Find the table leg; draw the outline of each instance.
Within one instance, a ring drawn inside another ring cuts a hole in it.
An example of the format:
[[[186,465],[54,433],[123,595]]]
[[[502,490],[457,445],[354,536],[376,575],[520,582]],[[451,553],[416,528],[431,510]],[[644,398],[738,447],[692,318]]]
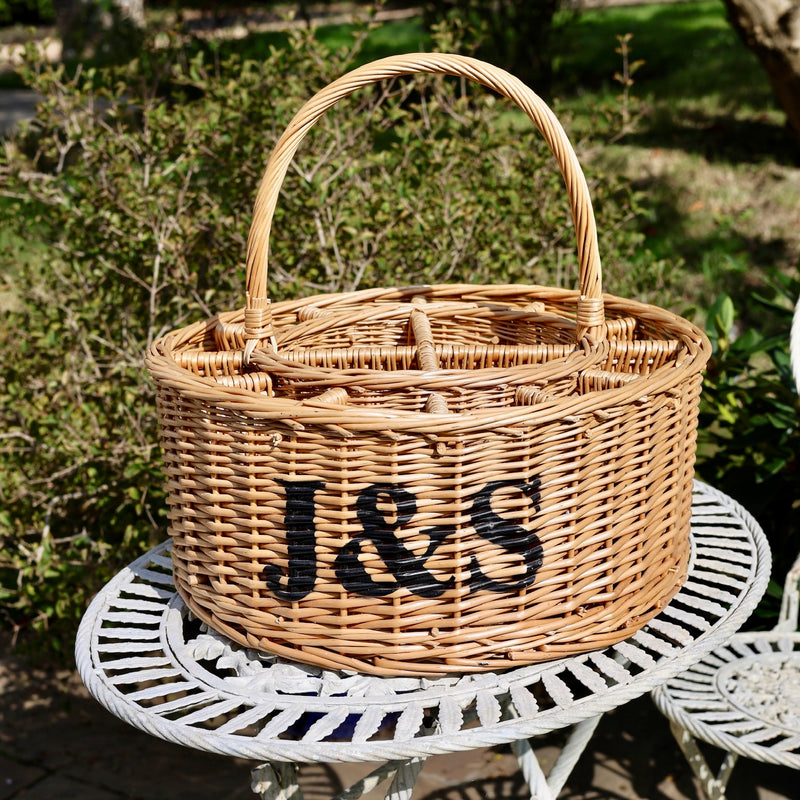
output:
[[[298,769],[296,764],[288,762],[276,762],[263,764],[251,770],[251,788],[254,793],[258,794],[261,800],[304,800],[302,791],[298,782]]]
[[[705,758],[700,750],[696,740],[689,732],[674,722],[669,722],[672,732],[679,746],[700,783],[702,792],[708,800],[726,800],[726,789],[732,770],[738,759],[738,754],[727,752],[718,774],[714,775]]]
[[[417,778],[425,762],[425,758],[416,758],[401,762],[390,786],[385,796],[385,800],[410,800]]]
[[[336,796],[333,800],[357,800],[383,782],[391,777],[392,781],[385,796],[385,800],[410,800],[417,777],[425,762],[422,757],[408,760],[394,760],[381,765],[372,772]],[[262,764],[252,770],[251,789],[263,800],[303,800],[303,794],[298,781],[299,771],[294,763],[276,762]]]
[[[417,777],[425,762],[424,758],[416,758],[408,760],[393,760],[381,765],[362,779],[336,796],[335,800],[357,800],[391,776],[392,780],[385,796],[385,800],[409,800],[415,784]]]
[[[575,724],[548,777],[545,776],[528,739],[519,740],[513,743],[514,751],[533,800],[554,800],[560,792],[578,760],[584,751],[595,730],[602,714]]]

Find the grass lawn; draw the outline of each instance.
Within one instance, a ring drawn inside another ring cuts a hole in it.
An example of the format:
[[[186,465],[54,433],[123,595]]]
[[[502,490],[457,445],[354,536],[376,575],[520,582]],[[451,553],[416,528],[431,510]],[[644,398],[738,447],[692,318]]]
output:
[[[563,28],[559,36],[560,55],[555,63],[561,80],[560,93],[574,95],[589,91],[615,93],[613,75],[620,67],[620,58],[615,52],[617,34],[632,34],[634,57],[646,61],[637,75],[637,82],[645,85],[648,95],[665,101],[703,99],[703,105],[726,108],[743,107],[765,111],[773,105],[769,87],[760,74],[755,56],[742,45],[727,21],[722,0],[704,0],[697,2],[616,7],[585,11]]]
[[[572,136],[587,143],[580,155],[589,173],[594,165],[626,175],[639,190],[650,215],[645,226],[647,244],[656,256],[684,258],[688,274],[686,300],[709,302],[717,292],[727,291],[744,303],[752,290],[770,270],[795,271],[800,260],[800,232],[796,223],[800,200],[800,151],[785,129],[783,112],[776,106],[766,75],[752,53],[741,43],[726,19],[723,4],[718,0],[698,2],[620,7],[585,12],[560,31],[555,96]],[[635,121],[632,131],[615,142],[602,144],[593,138],[600,108],[612,117],[620,114],[622,87],[613,77],[623,69],[616,36],[631,34],[629,61],[644,61],[634,74],[627,108]]]

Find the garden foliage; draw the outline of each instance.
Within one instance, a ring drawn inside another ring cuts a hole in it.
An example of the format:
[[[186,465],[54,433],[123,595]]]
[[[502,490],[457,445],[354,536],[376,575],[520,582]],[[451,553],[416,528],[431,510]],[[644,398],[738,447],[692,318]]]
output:
[[[723,489],[747,508],[763,527],[771,545],[776,583],[782,584],[784,575],[800,549],[800,404],[790,362],[788,346],[792,307],[800,295],[800,280],[776,273],[770,294],[755,292],[750,293],[750,316],[760,313],[762,321],[773,320],[774,332],[753,327],[741,328],[734,302],[728,295],[720,296],[708,311],[707,328],[713,347],[713,354],[705,374],[698,457],[700,474],[708,482]]]
[[[51,23],[55,16],[53,0],[0,0],[0,25],[15,23],[24,24],[39,22]]]
[[[269,150],[294,113],[312,93],[343,73],[358,58],[358,37],[352,48],[331,53],[307,33],[297,32],[290,47],[272,50],[259,61],[215,57],[214,50],[189,50],[162,37],[129,65],[98,70],[29,64],[25,80],[44,97],[33,123],[5,142],[0,161],[5,216],[20,238],[37,241],[36,257],[17,261],[6,280],[16,299],[0,317],[0,596],[5,624],[22,633],[49,630],[43,641],[66,649],[91,594],[122,565],[165,536],[166,522],[152,389],[142,367],[147,344],[167,330],[244,304],[243,261],[253,199]],[[289,173],[272,231],[270,288],[273,298],[414,282],[539,283],[574,287],[577,269],[567,198],[553,159],[527,119],[486,91],[444,78],[418,78],[377,86],[345,101],[310,133]],[[608,291],[667,306],[679,295],[680,269],[647,253],[636,227],[640,199],[618,177],[589,173]]]

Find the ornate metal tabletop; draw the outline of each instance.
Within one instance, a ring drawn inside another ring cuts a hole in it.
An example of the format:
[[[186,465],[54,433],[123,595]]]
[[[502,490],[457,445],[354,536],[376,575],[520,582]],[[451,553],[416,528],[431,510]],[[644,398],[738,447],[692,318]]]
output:
[[[240,648],[192,619],[173,587],[168,542],[160,545],[127,567],[101,590],[84,616],[77,639],[76,658],[80,675],[93,696],[115,715],[154,736],[203,750],[261,761],[283,762],[404,760],[520,740],[591,719],[653,689],[690,666],[725,641],[739,628],[764,594],[769,575],[769,549],[763,534],[747,511],[716,490],[698,483],[693,495],[692,558],[688,580],[666,609],[633,637],[606,649],[542,664],[517,667],[503,672],[434,678],[383,678],[317,669]]]
[[[729,752],[766,762],[800,769],[800,632],[742,633],[716,649],[675,679],[657,689],[653,699],[665,715],[682,729]]]

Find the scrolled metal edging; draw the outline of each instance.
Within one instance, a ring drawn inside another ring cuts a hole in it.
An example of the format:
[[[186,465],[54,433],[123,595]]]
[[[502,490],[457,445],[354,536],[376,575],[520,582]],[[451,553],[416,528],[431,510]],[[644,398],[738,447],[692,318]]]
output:
[[[675,658],[662,658],[653,666],[632,677],[628,683],[611,686],[602,694],[590,694],[563,708],[555,707],[543,710],[530,717],[502,720],[492,726],[479,726],[444,734],[434,732],[405,740],[378,740],[359,743],[250,738],[235,734],[219,734],[167,719],[136,706],[119,690],[105,681],[96,646],[103,615],[110,607],[110,600],[137,576],[135,571],[167,546],[162,545],[131,564],[110,581],[91,604],[81,623],[76,642],[76,661],[80,675],[91,694],[114,715],[154,736],[195,749],[260,761],[352,762],[408,759],[503,744],[569,726],[606,712],[646,693],[693,665],[735,633],[760,600],[769,580],[770,556],[766,539],[752,516],[736,502],[711,487],[695,483],[695,502],[701,512],[704,503],[716,502],[723,506],[729,518],[736,518],[743,533],[748,532],[755,559],[748,585],[742,587],[742,596]],[[540,680],[543,674],[563,672],[572,664],[589,661],[591,653],[558,661],[515,668],[495,675],[495,695],[504,695],[514,686],[529,686]],[[165,655],[169,655],[163,612],[158,641]],[[678,603],[685,604],[684,587],[658,619],[669,618],[669,610]],[[434,697],[422,691],[408,697],[406,704]],[[204,688],[220,698],[226,693],[206,683]],[[647,626],[627,642],[649,635]],[[363,714],[357,709],[366,704],[353,702],[354,714]],[[197,683],[200,679],[193,670],[189,677]],[[620,646],[615,645],[604,651],[612,653]],[[164,587],[172,584],[165,574]],[[336,701],[333,705],[346,705],[346,701]],[[230,698],[239,696],[229,691]]]

